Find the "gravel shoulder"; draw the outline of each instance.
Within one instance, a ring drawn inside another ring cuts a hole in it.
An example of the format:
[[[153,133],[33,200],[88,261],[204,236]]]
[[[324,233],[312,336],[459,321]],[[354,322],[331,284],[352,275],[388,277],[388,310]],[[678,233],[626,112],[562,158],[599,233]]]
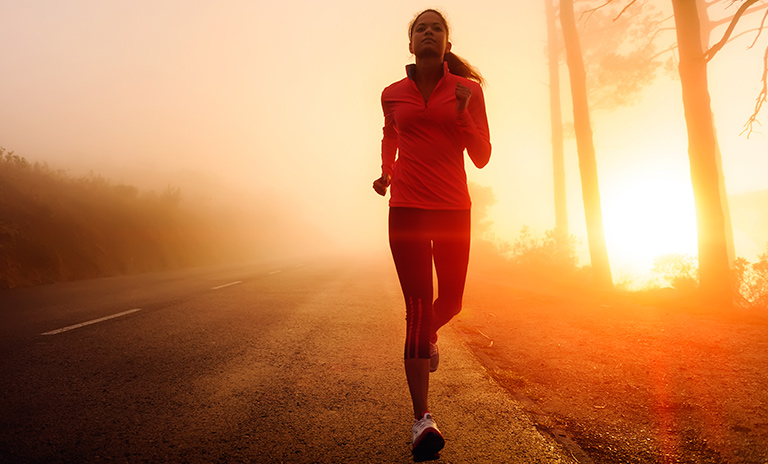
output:
[[[463,310],[452,326],[493,377],[523,404],[529,416],[541,429],[573,441],[587,456],[581,462],[612,463],[768,463],[768,357],[768,315],[738,311],[724,312],[705,310],[683,300],[667,297],[642,300],[635,294],[591,295],[581,291],[550,288],[526,278],[470,273]]]

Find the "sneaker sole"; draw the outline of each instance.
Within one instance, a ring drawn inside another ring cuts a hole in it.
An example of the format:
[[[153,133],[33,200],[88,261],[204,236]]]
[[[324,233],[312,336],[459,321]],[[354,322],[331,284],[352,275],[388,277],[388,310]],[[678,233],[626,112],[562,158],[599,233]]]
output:
[[[445,446],[445,441],[443,437],[440,433],[433,430],[428,430],[423,433],[421,439],[413,447],[412,452],[414,456],[420,457],[436,455]]]

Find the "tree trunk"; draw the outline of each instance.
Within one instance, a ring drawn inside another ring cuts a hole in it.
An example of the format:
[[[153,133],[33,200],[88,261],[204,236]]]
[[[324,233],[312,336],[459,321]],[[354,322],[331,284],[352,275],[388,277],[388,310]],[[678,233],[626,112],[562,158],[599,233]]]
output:
[[[729,268],[732,267],[735,261],[735,249],[729,202],[725,185],[724,175],[722,167],[722,157],[715,130],[716,160],[718,171],[718,184],[722,211],[724,219],[724,230],[726,242],[726,248]],[[712,116],[713,120],[712,124],[714,125],[714,113]]]
[[[735,249],[733,237],[733,230],[731,220],[728,197],[727,196],[722,165],[722,157],[715,128],[716,159],[718,168],[718,182],[720,193],[725,224],[725,231],[729,266],[733,265],[735,258]],[[707,4],[705,0],[697,0],[697,6],[700,29],[700,34],[702,46],[705,50],[710,47],[711,35],[715,25],[710,19],[707,10]]]
[[[700,287],[706,300],[720,306],[731,306],[731,284],[727,240],[719,179],[717,149],[707,77],[707,67],[701,42],[700,25],[696,0],[672,0],[680,60],[679,70],[688,136],[690,170],[697,218],[699,271]]]
[[[556,15],[553,0],[544,0],[548,35],[548,61],[549,73],[551,136],[554,192],[555,226],[555,235],[559,253],[568,253],[568,243],[569,233],[566,198],[563,133],[562,122],[559,69],[559,42],[557,38]]]
[[[574,15],[572,0],[560,0],[560,15],[565,44],[573,105],[574,123],[576,137],[583,198],[591,263],[594,281],[600,287],[609,288],[613,286],[607,250],[605,242],[595,152],[586,89],[586,75]]]

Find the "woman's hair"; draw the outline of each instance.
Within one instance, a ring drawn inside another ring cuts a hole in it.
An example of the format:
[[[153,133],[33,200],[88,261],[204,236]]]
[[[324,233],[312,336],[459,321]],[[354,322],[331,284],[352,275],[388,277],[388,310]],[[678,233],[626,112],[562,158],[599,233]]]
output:
[[[460,57],[452,52],[449,51],[445,53],[444,58],[448,65],[449,72],[453,74],[473,80],[484,86],[485,80],[477,69],[464,59]],[[409,25],[408,35],[410,40],[417,21],[420,16],[428,12],[435,13],[440,19],[446,31],[446,38],[449,38],[449,27],[447,21],[442,13],[434,9],[426,9],[416,15]]]

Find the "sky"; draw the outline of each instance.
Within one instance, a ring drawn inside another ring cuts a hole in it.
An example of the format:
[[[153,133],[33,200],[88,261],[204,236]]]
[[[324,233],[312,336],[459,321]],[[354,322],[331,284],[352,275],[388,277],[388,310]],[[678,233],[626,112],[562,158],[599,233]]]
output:
[[[102,0],[0,0],[0,145],[33,161],[43,161],[76,173],[94,171],[121,182],[158,187],[182,181],[189,173],[201,174],[217,185],[248,193],[257,202],[266,202],[323,230],[341,245],[357,249],[386,249],[386,200],[373,193],[370,183],[379,175],[382,116],[379,98],[383,87],[404,77],[404,66],[414,60],[408,51],[407,25],[423,8],[438,7],[450,20],[453,51],[477,66],[488,81],[485,94],[493,148],[491,163],[480,172],[467,162],[469,181],[492,188],[497,200],[490,210],[496,238],[513,242],[524,225],[539,235],[554,227],[545,22],[543,2],[477,1],[418,2],[398,0],[362,2],[355,0],[302,1]],[[695,254],[695,227],[679,81],[662,73],[633,107],[593,114],[593,124],[607,240],[614,273],[647,273],[653,256],[671,252]],[[739,135],[760,89],[762,50],[746,50],[752,39],[745,37],[727,46],[710,65],[710,86],[729,195],[768,189],[768,142],[762,134]],[[566,139],[566,164],[569,222],[586,258],[586,241],[575,142]],[[737,254],[752,259],[766,248],[764,241],[737,241]],[[675,41],[671,32],[658,39],[665,49]],[[654,3],[671,15],[670,2],[659,0]],[[565,66],[560,75],[567,87]]]

